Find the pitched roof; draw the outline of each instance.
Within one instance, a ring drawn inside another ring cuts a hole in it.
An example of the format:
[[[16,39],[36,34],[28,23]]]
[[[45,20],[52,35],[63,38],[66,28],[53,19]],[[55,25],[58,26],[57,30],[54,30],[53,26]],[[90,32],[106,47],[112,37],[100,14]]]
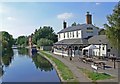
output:
[[[95,26],[91,24],[78,24],[80,25],[68,27],[64,29],[62,29],[62,30],[58,32],[58,34],[61,33],[73,31],[77,30],[81,30],[82,28],[93,27],[95,28]]]
[[[89,44],[108,44],[109,42],[106,36],[107,35],[97,35],[95,36],[94,36],[89,39],[88,40]]]
[[[86,39],[66,39],[59,41],[55,43],[55,45],[68,44],[68,45],[77,44],[88,44],[88,40]]]

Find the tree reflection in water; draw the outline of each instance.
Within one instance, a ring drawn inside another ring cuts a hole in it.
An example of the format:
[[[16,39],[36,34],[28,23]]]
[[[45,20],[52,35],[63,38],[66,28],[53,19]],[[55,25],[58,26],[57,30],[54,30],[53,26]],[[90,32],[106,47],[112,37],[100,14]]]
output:
[[[13,50],[11,48],[6,50],[3,49],[2,52],[2,56],[0,58],[0,77],[2,77],[4,73],[3,66],[8,67],[10,64],[13,58]]]
[[[2,62],[4,66],[8,67],[10,64],[13,58],[13,50],[11,49],[9,49],[4,52],[6,53],[2,53]]]
[[[28,50],[29,49],[23,48],[19,48],[18,50],[18,54],[23,55],[29,55]]]
[[[37,69],[40,69],[42,71],[47,71],[45,72],[53,70],[53,67],[51,63],[46,59],[40,55],[38,54],[34,54],[36,55],[32,56],[33,61]]]
[[[40,69],[42,72],[43,70],[47,72],[48,71],[49,71],[53,70],[53,66],[52,65],[49,61],[38,54],[37,53],[33,53],[35,54],[33,55],[32,56],[31,49],[22,48],[18,49],[18,54],[20,55],[24,55],[22,56],[26,55],[31,57],[37,69]]]
[[[2,63],[2,57],[0,55],[0,79],[2,77],[4,73]]]

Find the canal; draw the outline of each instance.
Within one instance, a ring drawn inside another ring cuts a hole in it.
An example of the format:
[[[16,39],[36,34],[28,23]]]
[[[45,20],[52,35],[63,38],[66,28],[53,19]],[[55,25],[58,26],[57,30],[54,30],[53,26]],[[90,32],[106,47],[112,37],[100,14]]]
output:
[[[37,54],[33,55],[32,56],[29,52],[29,50],[23,49],[12,49],[14,50],[10,52],[12,53],[7,54],[1,58],[1,63],[3,66],[4,67],[0,68],[1,73],[0,74],[0,81],[5,82],[60,82],[60,80],[56,72],[56,71],[50,62],[41,56]]]

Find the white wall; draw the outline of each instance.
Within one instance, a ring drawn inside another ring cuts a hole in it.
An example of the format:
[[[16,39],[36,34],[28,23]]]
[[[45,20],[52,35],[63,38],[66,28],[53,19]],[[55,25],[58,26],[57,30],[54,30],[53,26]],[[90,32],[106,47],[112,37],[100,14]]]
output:
[[[65,32],[65,33],[60,33],[60,34],[58,34],[58,41],[63,40],[63,39],[76,39],[76,38],[82,38],[82,35],[81,34],[83,34],[81,33],[81,30],[77,30],[77,31]],[[78,37],[77,37],[77,31],[78,31]],[[73,37],[73,32],[74,32],[74,37]],[[64,34],[65,34],[65,38],[64,38]],[[68,34],[70,34],[68,35]],[[60,37],[59,37],[60,36]],[[69,36],[69,37],[68,37]]]
[[[81,28],[81,30],[72,31],[70,32],[65,32],[65,38],[64,37],[64,33],[60,33],[60,39],[59,37],[59,33],[58,36],[58,41],[65,39],[70,39],[79,38],[88,38],[86,37],[91,36],[98,35],[98,31],[100,30],[95,27],[90,25],[91,26],[87,26],[93,28],[93,29],[90,33],[90,30],[89,32],[87,28]],[[69,33],[69,38],[67,34],[67,33]],[[78,31],[78,38],[77,35],[77,31]],[[73,36],[73,32],[74,32],[74,38]]]
[[[99,52],[100,52],[100,56],[107,56],[107,45],[100,45],[101,49],[100,47],[100,51],[99,49],[99,45],[95,45],[97,48],[98,46],[98,49],[93,49],[93,52],[95,56],[99,56]],[[103,49],[104,46],[104,51]]]

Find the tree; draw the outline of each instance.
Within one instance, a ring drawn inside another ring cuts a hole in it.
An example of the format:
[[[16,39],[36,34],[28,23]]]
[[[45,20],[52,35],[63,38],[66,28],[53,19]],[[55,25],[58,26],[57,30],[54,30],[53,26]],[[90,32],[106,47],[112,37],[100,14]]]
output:
[[[57,42],[57,35],[55,34],[53,29],[51,28],[53,27],[47,26],[42,27],[44,28],[40,27],[37,31],[36,29],[34,33],[32,36],[32,40],[34,44],[37,44],[37,41],[41,39],[41,38],[45,38],[49,40],[52,40],[53,42]]]
[[[46,38],[41,38],[41,39],[37,41],[37,45],[40,46],[49,46],[53,45],[53,41],[52,40],[44,39]]]
[[[16,41],[17,45],[25,47],[26,45],[27,47],[28,40],[27,36],[19,36],[17,39],[17,43]]]
[[[10,53],[9,53],[11,50],[11,48],[14,42],[14,40],[12,36],[12,34],[11,36],[8,32],[4,31],[1,31],[0,34],[0,55],[3,56],[5,56],[8,52],[10,56]]]
[[[76,26],[77,25],[75,21],[71,26]]]
[[[119,52],[120,48],[120,42],[119,44],[120,40],[120,2],[118,2],[118,3],[115,7],[112,14],[108,15],[107,17],[108,23],[106,24],[104,24],[104,26],[106,29],[106,35],[110,42],[112,46],[116,48],[116,50],[117,48]]]
[[[14,40],[12,36],[12,34],[11,36],[8,32],[4,31],[1,31],[0,34],[0,40],[2,48],[3,49],[7,48],[11,48],[14,42]]]
[[[101,29],[98,33],[100,35],[105,35],[106,30],[105,29]]]

